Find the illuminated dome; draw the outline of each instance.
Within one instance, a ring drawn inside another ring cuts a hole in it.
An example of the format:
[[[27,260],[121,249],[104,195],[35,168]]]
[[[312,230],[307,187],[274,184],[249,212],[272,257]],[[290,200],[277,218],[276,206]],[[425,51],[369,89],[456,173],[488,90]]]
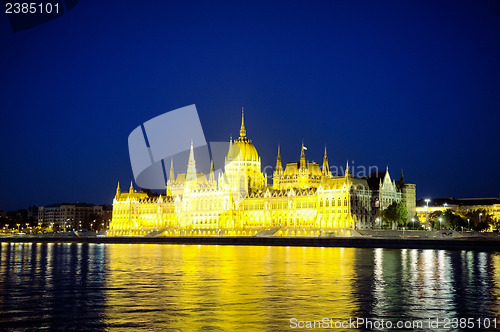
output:
[[[256,149],[250,140],[246,136],[246,131],[244,125],[244,116],[242,112],[242,122],[240,132],[240,136],[230,147],[228,154],[228,160],[235,161],[259,161],[259,156]]]

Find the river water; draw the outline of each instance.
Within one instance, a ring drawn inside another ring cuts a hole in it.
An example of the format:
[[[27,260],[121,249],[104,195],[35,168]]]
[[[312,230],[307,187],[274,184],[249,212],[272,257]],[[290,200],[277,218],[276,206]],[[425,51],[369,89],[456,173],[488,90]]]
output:
[[[71,244],[1,243],[0,248],[0,329],[27,330],[102,330],[135,331],[139,330],[168,331],[279,331],[337,328],[397,330],[397,324],[417,330],[439,329],[443,330],[482,329],[487,326],[500,328],[500,255],[496,253],[437,250],[294,247],[125,244]]]

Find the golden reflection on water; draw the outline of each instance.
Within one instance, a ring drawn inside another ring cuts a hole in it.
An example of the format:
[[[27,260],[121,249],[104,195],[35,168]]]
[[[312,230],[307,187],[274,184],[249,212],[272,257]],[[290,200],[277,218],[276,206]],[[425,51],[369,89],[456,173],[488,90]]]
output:
[[[290,330],[290,319],[295,318],[300,321],[319,321],[325,318],[341,321],[351,318],[363,318],[375,320],[426,320],[430,318],[500,318],[500,254],[473,251],[282,247],[247,246],[88,244],[51,243],[47,244],[17,243],[1,243],[0,248],[0,329],[34,330],[38,329],[57,330],[149,330],[189,331],[202,330],[227,331]]]
[[[148,326],[150,322],[174,330],[196,330],[207,329],[232,331],[236,327],[240,330],[287,330],[290,326],[290,319],[294,317],[301,320],[320,320],[324,318],[334,318],[354,317],[354,312],[358,309],[352,295],[354,276],[353,263],[356,249],[344,248],[264,247],[173,245],[113,245],[108,248],[109,273],[106,284],[107,311],[105,315],[110,320],[106,322],[112,327],[134,327]]]

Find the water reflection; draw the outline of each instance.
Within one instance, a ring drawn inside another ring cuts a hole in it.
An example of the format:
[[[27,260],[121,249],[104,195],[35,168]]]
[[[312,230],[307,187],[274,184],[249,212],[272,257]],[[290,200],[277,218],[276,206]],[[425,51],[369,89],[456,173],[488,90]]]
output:
[[[450,318],[488,317],[492,319],[498,316],[500,305],[499,287],[500,269],[500,258],[498,253],[491,253],[467,251],[419,250],[404,250],[374,249],[374,267],[373,290],[370,302],[364,314],[381,319],[389,319],[394,321],[403,319],[424,320],[428,318]]]
[[[233,331],[236,327],[240,330],[289,330],[291,317],[304,322],[330,318],[334,321],[357,318],[394,320],[438,318],[500,317],[500,256],[496,253],[464,251],[280,247],[260,247],[169,245],[131,245],[121,244],[99,245],[73,244],[15,244],[1,243],[0,248],[0,328],[66,330],[72,329],[103,330],[111,329],[126,330],[144,329],[181,331],[190,330]]]
[[[111,273],[108,280],[106,296],[109,305],[106,313],[111,327],[124,326],[134,327],[147,326],[151,321],[173,330],[200,329],[231,330],[236,326],[245,329],[289,329],[289,318],[318,319],[325,317],[341,317],[352,315],[355,309],[355,302],[351,295],[352,291],[354,249],[210,246],[192,246],[116,245],[109,249]],[[139,263],[135,258],[138,254],[148,259]]]
[[[60,244],[3,243],[0,247],[1,260],[0,265],[0,328],[10,327],[20,330],[27,329],[54,329],[67,330],[80,326],[89,329],[98,329],[103,326],[102,314],[105,302],[103,296],[105,247],[101,245]]]

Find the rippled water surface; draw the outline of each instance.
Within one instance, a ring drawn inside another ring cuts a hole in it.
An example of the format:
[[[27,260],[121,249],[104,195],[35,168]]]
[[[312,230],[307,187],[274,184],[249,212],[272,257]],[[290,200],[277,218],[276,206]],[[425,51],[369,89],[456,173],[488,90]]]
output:
[[[0,247],[0,327],[18,330],[150,330],[191,331],[202,330],[225,331],[290,330],[292,318],[304,323],[327,318],[333,322],[357,318],[392,321],[464,318],[498,319],[500,328],[500,254],[468,251],[332,248],[169,245],[133,244],[18,244],[2,243]]]

